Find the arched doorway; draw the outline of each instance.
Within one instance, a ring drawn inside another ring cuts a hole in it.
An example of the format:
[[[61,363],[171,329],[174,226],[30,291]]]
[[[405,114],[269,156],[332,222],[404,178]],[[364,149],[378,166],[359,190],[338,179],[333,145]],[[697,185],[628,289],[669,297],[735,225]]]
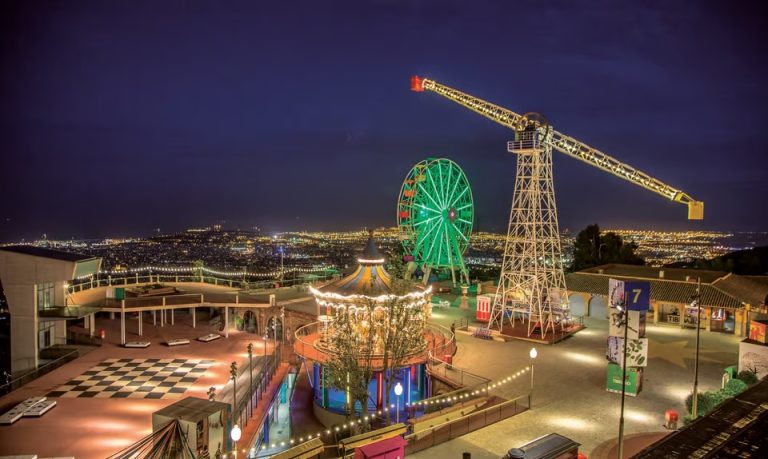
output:
[[[282,340],[283,332],[283,327],[280,318],[276,316],[272,316],[268,321],[267,328],[268,337],[273,339]]]
[[[608,317],[608,308],[606,302],[606,298],[601,296],[593,296],[589,302],[589,316],[595,318],[606,320]]]
[[[581,317],[586,315],[586,305],[583,298],[580,294],[571,294],[569,298],[569,305],[571,316],[577,317]]]
[[[256,315],[250,310],[246,310],[243,315],[241,320],[238,323],[238,331],[244,331],[248,333],[257,333],[258,327],[258,323]]]

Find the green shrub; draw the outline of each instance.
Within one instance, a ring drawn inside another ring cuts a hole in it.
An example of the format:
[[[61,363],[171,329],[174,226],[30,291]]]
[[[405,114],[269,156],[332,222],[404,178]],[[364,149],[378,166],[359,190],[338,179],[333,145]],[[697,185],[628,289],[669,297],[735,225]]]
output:
[[[739,394],[748,388],[747,383],[739,379],[731,379],[725,386],[722,391],[730,396],[735,396]]]
[[[736,375],[736,379],[740,380],[747,384],[748,387],[758,382],[758,378],[754,372],[747,370],[745,370],[740,372]]]
[[[715,392],[700,392],[698,396],[698,417],[708,413],[723,401],[731,396],[729,396],[721,391]],[[692,413],[692,394],[689,394],[685,400],[685,405],[688,413]]]

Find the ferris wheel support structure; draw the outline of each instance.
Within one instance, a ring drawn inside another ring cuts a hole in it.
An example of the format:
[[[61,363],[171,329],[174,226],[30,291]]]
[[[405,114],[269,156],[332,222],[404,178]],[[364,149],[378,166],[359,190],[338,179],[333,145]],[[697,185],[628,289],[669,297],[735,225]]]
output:
[[[506,317],[513,326],[517,313],[527,315],[529,336],[539,327],[542,337],[554,329],[556,320],[567,314],[567,293],[565,284],[552,170],[552,153],[554,149],[674,201],[687,205],[689,220],[703,220],[704,205],[687,194],[571,137],[553,130],[542,116],[536,113],[520,114],[433,81],[415,76],[411,78],[411,90],[417,92],[429,91],[434,92],[516,132],[515,141],[508,142],[508,151],[517,154],[517,168],[514,192],[500,280],[490,317],[489,328],[497,325],[500,330]]]

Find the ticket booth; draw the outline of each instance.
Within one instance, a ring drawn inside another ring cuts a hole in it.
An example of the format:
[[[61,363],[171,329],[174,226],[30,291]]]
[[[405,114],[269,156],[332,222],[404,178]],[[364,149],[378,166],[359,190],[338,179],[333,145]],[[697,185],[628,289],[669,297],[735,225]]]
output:
[[[476,303],[476,320],[479,322],[487,322],[490,320],[491,304],[491,297],[488,295],[478,295]]]

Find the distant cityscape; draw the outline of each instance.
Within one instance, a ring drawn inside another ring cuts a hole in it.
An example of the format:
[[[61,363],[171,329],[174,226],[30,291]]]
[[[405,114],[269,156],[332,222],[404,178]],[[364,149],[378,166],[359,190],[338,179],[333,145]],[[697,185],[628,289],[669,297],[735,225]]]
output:
[[[65,250],[103,258],[103,271],[128,270],[149,266],[173,267],[191,265],[200,261],[206,266],[224,270],[246,270],[252,272],[268,272],[281,268],[311,268],[321,266],[332,266],[343,269],[354,265],[354,258],[366,241],[368,234],[366,230],[331,232],[290,232],[263,234],[257,229],[247,231],[227,229],[215,225],[210,227],[192,228],[177,233],[131,238],[108,238],[100,240],[57,240],[41,239],[33,241],[31,245]],[[662,231],[646,231],[623,229],[607,229],[602,231],[618,233],[625,241],[637,243],[637,254],[643,258],[650,267],[695,259],[709,259],[735,251],[768,244],[768,232]],[[501,265],[506,234],[474,232],[464,261],[474,269],[494,271]],[[382,249],[390,254],[398,252],[400,242],[397,227],[375,229],[376,238]],[[562,234],[563,252],[566,266],[571,263],[575,234]]]

